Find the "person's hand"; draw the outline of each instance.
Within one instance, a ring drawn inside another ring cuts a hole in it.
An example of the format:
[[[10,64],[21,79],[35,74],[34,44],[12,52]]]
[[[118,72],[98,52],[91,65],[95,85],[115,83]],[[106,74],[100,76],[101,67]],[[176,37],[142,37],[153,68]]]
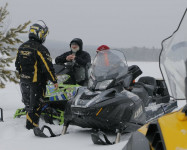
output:
[[[66,60],[71,61],[75,59],[75,55],[71,55],[67,56]]]
[[[71,61],[71,55],[68,55],[66,58],[67,61]]]
[[[75,59],[75,55],[71,55],[71,58],[69,59],[74,60]]]
[[[56,83],[54,85],[56,91],[58,88],[58,83]]]

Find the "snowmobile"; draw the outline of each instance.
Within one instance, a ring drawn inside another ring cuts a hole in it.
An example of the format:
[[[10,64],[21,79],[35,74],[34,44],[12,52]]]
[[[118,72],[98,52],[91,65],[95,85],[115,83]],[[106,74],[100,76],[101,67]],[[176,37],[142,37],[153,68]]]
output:
[[[47,123],[53,123],[53,119],[55,119],[59,120],[59,124],[62,125],[64,120],[63,113],[64,115],[64,111],[67,101],[70,100],[75,94],[78,87],[79,89],[80,85],[76,84],[76,82],[80,77],[78,76],[76,80],[72,79],[72,72],[74,65],[74,64],[70,62],[63,65],[59,65],[55,64],[54,66],[56,75],[58,80],[59,88],[58,90],[55,90],[53,83],[49,82],[48,81],[48,85],[46,87],[46,92],[45,97],[42,101],[43,105],[44,105],[42,109],[42,115],[44,119]],[[15,112],[14,118],[19,117],[23,116],[21,115],[26,115],[26,109],[24,108],[20,108],[22,109],[17,109],[16,114]]]
[[[134,83],[133,82],[142,72],[138,66],[128,67],[124,53],[118,50],[111,49],[99,52],[98,52],[93,62],[90,73],[90,77],[88,83],[88,87],[80,87],[77,92],[75,97],[70,101],[68,101],[64,114],[64,124],[62,134],[65,134],[69,125],[76,125],[85,128],[91,128],[97,130],[98,132],[92,134],[92,139],[95,144],[112,144],[108,141],[105,142],[100,139],[101,131],[107,131],[116,132],[117,134],[115,143],[119,142],[120,134],[132,132],[136,130],[151,120],[157,118],[162,115],[170,112],[177,107],[177,102],[170,99],[167,89],[163,80],[157,80],[152,77],[141,77],[138,82]]]
[[[152,150],[150,149],[159,150],[170,150],[175,149],[182,150],[187,149],[187,141],[186,143],[187,135],[187,103],[183,108],[178,111],[170,113],[161,117],[142,127],[132,134],[129,141],[123,149],[124,150],[134,150],[138,149],[143,150]],[[187,100],[187,43],[186,38],[187,40],[187,28],[186,30],[187,22],[187,8],[184,14],[177,29],[171,36],[167,38],[162,41],[162,50],[160,56],[160,68],[167,85],[170,94],[173,99],[178,100]]]
[[[90,128],[94,129],[98,131],[91,134],[92,135],[92,139],[95,144],[109,144],[118,143],[120,138],[121,134],[126,133],[132,132],[136,130],[148,122],[160,116],[170,112],[177,107],[177,102],[174,100],[170,100],[170,97],[164,81],[162,80],[157,80],[152,77],[147,77],[149,76],[139,78],[138,82],[135,83],[133,82],[142,72],[138,66],[132,66],[128,67],[124,53],[118,50],[112,49],[104,51],[98,52],[92,64],[90,72],[90,76],[87,87],[80,87],[77,91],[76,95],[69,101],[67,103],[64,114],[64,124],[62,134],[65,134],[69,125],[76,125],[85,128]],[[107,131],[116,132],[117,134],[115,142],[110,142],[102,131]],[[47,137],[42,131],[46,128],[52,133],[52,131],[49,127],[45,126],[41,128],[43,129],[34,128],[34,132],[36,136]],[[100,137],[104,135],[105,141],[103,141]],[[54,138],[54,134],[50,135]]]

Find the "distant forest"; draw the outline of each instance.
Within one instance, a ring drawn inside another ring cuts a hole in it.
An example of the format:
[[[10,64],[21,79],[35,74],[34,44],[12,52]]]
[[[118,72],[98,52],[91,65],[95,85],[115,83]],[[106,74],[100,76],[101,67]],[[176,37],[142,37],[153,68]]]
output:
[[[153,47],[154,48],[138,47],[131,47],[133,48],[119,49],[122,50],[124,52],[127,59],[127,61],[152,61],[154,62],[159,61],[159,56],[161,49],[157,49]]]
[[[133,47],[131,48],[118,48],[119,50],[123,51],[127,59],[127,61],[159,61],[159,59],[160,49],[153,48],[139,47]],[[51,57],[54,59],[58,56],[64,53],[65,52],[70,50],[69,43],[58,41],[48,40],[47,39],[45,44],[44,44],[48,49],[51,54]],[[92,59],[94,58],[96,54],[96,50],[98,46],[87,45],[83,45],[83,49],[89,53],[91,55]],[[28,38],[24,38],[22,39],[26,39]],[[116,49],[118,49],[117,48],[113,48]],[[25,41],[27,40],[22,40]],[[18,45],[17,47],[19,47]],[[15,53],[14,54],[15,56]]]
[[[133,47],[131,48],[123,48],[119,49],[118,47],[119,50],[123,51],[127,59],[127,61],[159,61],[159,59],[160,49],[153,48],[139,47]],[[60,55],[64,53],[65,52],[70,50],[69,45],[70,44],[60,42],[52,41],[54,42],[50,41],[47,43],[46,44],[46,48],[47,46],[50,52],[52,57],[55,58]],[[84,45],[83,48],[86,51],[91,55],[92,59],[94,58],[96,54],[96,50],[98,46]],[[118,49],[117,48],[113,48],[116,49]]]

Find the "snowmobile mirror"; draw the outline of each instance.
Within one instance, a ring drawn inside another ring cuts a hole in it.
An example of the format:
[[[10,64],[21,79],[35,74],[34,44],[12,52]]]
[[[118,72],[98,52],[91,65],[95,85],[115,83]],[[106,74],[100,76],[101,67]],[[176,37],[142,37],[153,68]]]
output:
[[[4,109],[0,108],[1,115],[0,116],[1,116],[0,121],[3,122],[3,110]]]
[[[130,85],[132,81],[132,75],[131,74],[127,74],[123,81],[123,86],[126,88],[128,88]]]

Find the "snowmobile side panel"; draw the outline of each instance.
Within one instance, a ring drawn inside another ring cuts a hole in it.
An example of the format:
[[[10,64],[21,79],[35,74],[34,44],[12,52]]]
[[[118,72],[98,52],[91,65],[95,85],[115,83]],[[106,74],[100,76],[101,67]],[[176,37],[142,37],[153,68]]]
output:
[[[132,126],[129,130],[134,131],[146,122],[145,112],[144,108],[143,103],[137,96],[132,93],[123,91],[123,93],[117,94],[114,98],[110,98],[110,100],[102,100],[91,107],[81,107],[79,102],[76,103],[79,105],[72,105],[73,101],[68,103],[69,106],[66,107],[65,116],[65,122],[70,122],[70,124],[80,126],[84,128],[90,128],[99,129],[110,130],[115,131],[116,129],[123,130],[128,127],[126,126],[127,122],[132,122],[129,124],[133,124],[136,126]]]
[[[158,121],[162,134],[166,147],[166,149],[187,149],[187,141],[186,143],[187,135],[187,117],[184,112],[179,111],[179,112],[172,113],[164,116],[158,119]],[[180,116],[186,116],[186,118],[182,120],[181,119],[182,117]]]

